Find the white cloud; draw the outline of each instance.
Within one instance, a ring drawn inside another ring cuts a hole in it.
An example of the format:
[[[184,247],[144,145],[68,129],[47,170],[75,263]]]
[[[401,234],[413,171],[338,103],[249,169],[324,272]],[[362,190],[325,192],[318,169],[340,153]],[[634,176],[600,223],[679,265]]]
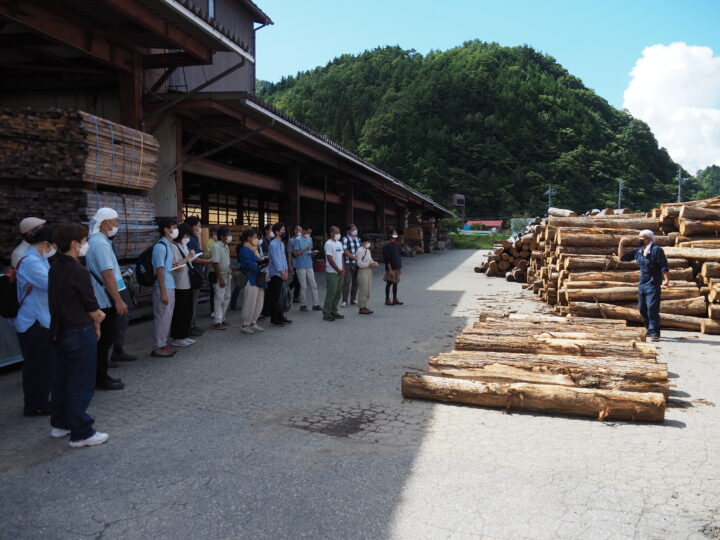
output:
[[[694,175],[698,169],[714,164],[720,166],[720,57],[714,56],[711,48],[689,45],[678,41],[667,46],[659,44],[645,48],[630,74],[631,80],[624,94],[624,107],[635,117],[644,121],[650,126],[660,145],[665,147],[673,159]]]

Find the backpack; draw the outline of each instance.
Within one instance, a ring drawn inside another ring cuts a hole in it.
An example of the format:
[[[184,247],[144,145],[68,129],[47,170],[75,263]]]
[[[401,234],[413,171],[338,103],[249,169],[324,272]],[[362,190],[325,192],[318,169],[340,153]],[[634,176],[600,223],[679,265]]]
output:
[[[16,317],[22,304],[32,290],[32,284],[28,285],[22,300],[18,300],[18,293],[16,276],[21,264],[25,257],[19,260],[17,269],[11,268],[7,274],[0,276],[0,317],[11,319]]]
[[[142,252],[138,258],[136,265],[136,272],[135,272],[137,281],[141,286],[152,287],[156,281],[155,269],[153,268],[152,257],[153,250],[156,244],[162,244],[162,242],[158,242],[152,245]],[[167,246],[164,247],[167,251]]]

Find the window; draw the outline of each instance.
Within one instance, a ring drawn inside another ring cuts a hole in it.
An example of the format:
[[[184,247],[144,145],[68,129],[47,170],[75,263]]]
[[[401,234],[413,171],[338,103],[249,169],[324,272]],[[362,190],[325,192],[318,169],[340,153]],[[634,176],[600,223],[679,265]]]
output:
[[[191,195],[186,195],[183,208],[184,218],[195,216],[202,217],[202,200],[201,195],[197,194]]]
[[[208,16],[211,18],[215,18],[215,0],[208,0]]]
[[[260,217],[259,206],[259,202],[257,198],[249,197],[243,197],[242,202],[242,225],[246,225],[257,229],[260,225],[259,219]]]
[[[236,196],[219,193],[208,194],[208,224],[213,225],[234,225],[238,224],[238,201]]]
[[[265,201],[264,208],[264,224],[275,224],[280,221],[279,208],[279,203],[276,201]]]

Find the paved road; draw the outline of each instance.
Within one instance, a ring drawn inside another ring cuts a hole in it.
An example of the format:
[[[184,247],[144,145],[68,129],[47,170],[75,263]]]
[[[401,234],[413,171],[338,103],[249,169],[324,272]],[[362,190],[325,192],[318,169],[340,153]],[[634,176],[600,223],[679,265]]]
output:
[[[720,406],[719,338],[671,332],[661,344],[661,360],[668,361],[677,387],[664,425],[595,422],[589,420],[498,411],[401,399],[399,379],[408,368],[425,368],[428,354],[451,349],[453,335],[480,309],[534,311],[541,307],[516,285],[472,273],[480,255],[466,250],[408,259],[400,290],[405,307],[381,306],[382,284],[376,275],[372,302],[377,314],[366,318],[347,308],[345,321],[322,322],[318,313],[292,313],[294,325],[251,336],[238,334],[238,314],[231,315],[232,331],[207,333],[197,345],[169,360],[149,358],[152,323],[131,326],[131,351],[143,355],[140,361],[117,369],[128,385],[124,392],[98,393],[92,405],[98,428],[110,432],[111,440],[101,447],[70,451],[63,442],[48,438],[47,420],[21,418],[19,371],[0,371],[0,538],[309,538],[720,538]]]

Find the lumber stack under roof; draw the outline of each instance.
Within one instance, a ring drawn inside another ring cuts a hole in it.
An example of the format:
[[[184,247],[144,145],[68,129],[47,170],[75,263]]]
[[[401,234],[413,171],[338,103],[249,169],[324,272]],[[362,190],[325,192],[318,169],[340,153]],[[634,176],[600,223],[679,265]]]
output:
[[[667,365],[656,362],[655,345],[645,342],[645,330],[641,328],[628,328],[623,321],[536,315],[505,318],[481,316],[480,320],[457,337],[455,351],[430,357],[428,371],[424,373],[406,373],[402,379],[402,392],[405,397],[484,406],[509,410],[516,409],[608,419],[661,422],[664,416],[669,387]]]
[[[616,319],[637,322],[642,322],[636,303],[639,272],[635,262],[622,262],[616,256],[618,244],[623,237],[631,240],[625,247],[634,247],[640,230],[649,229],[655,232],[657,245],[662,246],[668,259],[670,274],[670,286],[662,291],[661,325],[666,328],[684,329],[716,334],[720,332],[720,212],[720,196],[712,199],[664,205],[647,214],[599,214],[588,216],[561,215],[557,210],[542,223],[533,225],[534,238],[537,249],[532,252],[525,286],[532,289],[539,299],[553,306],[557,314]]]

